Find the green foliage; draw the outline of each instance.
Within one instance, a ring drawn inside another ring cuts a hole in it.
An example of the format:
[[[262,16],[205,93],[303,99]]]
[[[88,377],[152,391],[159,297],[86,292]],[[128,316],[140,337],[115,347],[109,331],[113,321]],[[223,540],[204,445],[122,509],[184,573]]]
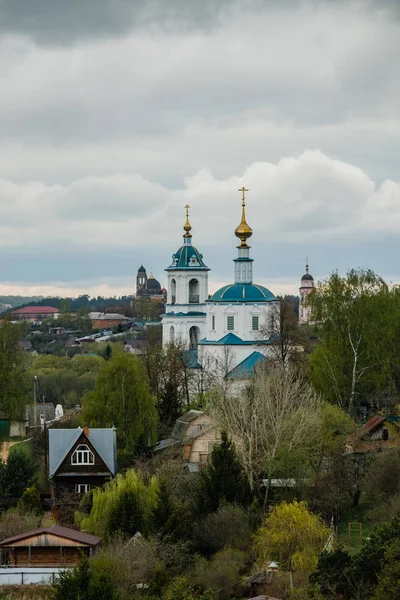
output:
[[[400,518],[395,517],[389,522],[375,527],[372,531],[368,539],[364,544],[361,550],[354,559],[353,576],[355,581],[360,582],[365,589],[373,588],[378,583],[378,576],[385,563],[385,554],[388,547],[394,543],[400,543]]]
[[[108,569],[99,570],[94,570],[90,569],[88,559],[83,557],[78,567],[71,571],[60,572],[59,580],[51,587],[50,600],[118,600],[120,597],[115,587],[112,574]]]
[[[157,506],[159,489],[158,479],[153,477],[146,483],[142,474],[131,469],[124,474],[119,474],[113,481],[109,482],[102,488],[94,488],[93,493],[93,505],[89,515],[78,512],[76,516],[77,523],[80,528],[91,533],[102,536],[121,533],[125,536],[131,536],[142,528],[144,533],[151,527],[153,512]]]
[[[27,391],[29,383],[27,375],[27,358],[19,347],[19,342],[22,337],[21,325],[11,323],[7,318],[0,327],[0,417],[8,419],[24,419],[24,411],[28,400]]]
[[[250,528],[248,515],[244,509],[238,505],[222,504],[217,511],[208,515],[199,522],[195,531],[195,539],[197,548],[205,555],[208,556],[223,549],[225,547],[229,547],[242,550],[247,550],[250,544],[251,529]]]
[[[330,531],[319,517],[309,511],[305,503],[295,501],[291,503],[283,503],[274,507],[271,513],[266,517],[264,525],[258,530],[255,540],[255,550],[258,557],[265,565],[273,554],[277,554],[279,558],[280,569],[288,571],[293,575],[293,571],[302,570],[311,571],[316,565],[318,553],[328,538]]]
[[[0,506],[4,509],[16,506],[24,491],[30,484],[35,473],[35,465],[32,456],[20,448],[15,448],[10,452],[7,463],[0,463]]]
[[[317,568],[311,576],[309,581],[313,584],[317,584],[319,590],[324,598],[350,598],[354,587],[353,585],[351,569],[352,565],[352,560],[349,554],[339,546],[334,552],[323,552],[319,555],[318,560]]]
[[[221,432],[221,443],[214,445],[211,456],[210,464],[202,470],[199,491],[198,506],[199,512],[212,512],[216,510],[222,502],[235,503],[243,505],[249,504],[251,500],[251,494],[241,466],[236,455],[234,444],[229,438],[226,432]]]
[[[241,586],[240,577],[246,562],[246,554],[240,550],[229,548],[225,548],[214,555],[210,561],[198,556],[195,565],[191,574],[191,579],[199,586],[203,589],[211,588],[214,598],[230,598],[237,595],[241,597],[240,590]]]
[[[332,403],[336,403],[350,414],[354,413],[359,405],[372,398],[378,405],[382,403],[386,395],[394,390],[395,381],[398,377],[398,367],[395,358],[398,352],[399,326],[398,314],[400,309],[400,292],[398,288],[389,289],[385,282],[371,270],[350,270],[344,278],[335,273],[327,280],[315,287],[309,298],[311,305],[313,319],[317,322],[321,343],[311,355],[311,378],[316,388]]]
[[[106,347],[105,354],[105,360],[109,360],[112,354],[112,349],[109,343],[108,342]]]
[[[42,515],[43,511],[38,491],[35,486],[33,486],[26,489],[19,500],[17,506],[18,511],[22,514],[27,514]]]
[[[121,449],[132,451],[141,445],[146,446],[154,444],[156,439],[157,416],[145,369],[142,362],[135,356],[124,353],[113,354],[97,375],[95,390],[84,397],[83,401],[82,422],[88,422],[91,427],[116,427],[119,445]]]
[[[378,577],[378,582],[371,600],[398,600],[400,597],[400,540],[397,540],[396,542],[388,547],[385,553],[385,558],[384,565]]]
[[[0,541],[21,533],[23,533],[39,526],[40,518],[32,513],[22,514],[17,509],[10,509],[0,514]]]
[[[163,600],[213,600],[213,595],[211,591],[207,591],[203,594],[199,595],[194,586],[184,577],[178,577],[173,580],[168,587],[163,597]]]

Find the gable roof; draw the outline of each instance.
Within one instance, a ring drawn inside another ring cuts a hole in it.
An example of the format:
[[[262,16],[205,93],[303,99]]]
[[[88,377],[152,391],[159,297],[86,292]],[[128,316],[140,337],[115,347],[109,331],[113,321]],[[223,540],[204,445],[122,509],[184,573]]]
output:
[[[257,351],[255,351],[247,357],[227,374],[226,377],[230,379],[246,379],[252,376],[256,367],[267,360],[265,356]]]
[[[359,427],[352,433],[347,437],[346,442],[348,444],[353,444],[361,440],[366,434],[371,432],[384,422],[386,421],[386,417],[380,415],[376,415],[370,419],[364,424]]]
[[[15,542],[23,540],[27,538],[41,535],[45,533],[50,533],[57,537],[69,539],[86,545],[95,546],[101,542],[101,538],[97,536],[86,533],[57,525],[53,525],[51,526],[34,529],[6,539],[0,542],[0,546],[7,546]]]
[[[82,434],[86,436],[83,429],[79,427],[76,429],[49,429],[49,476],[52,477],[59,468],[68,453]],[[89,434],[87,438],[110,471],[114,476],[116,473],[116,432],[115,428],[91,428]]]

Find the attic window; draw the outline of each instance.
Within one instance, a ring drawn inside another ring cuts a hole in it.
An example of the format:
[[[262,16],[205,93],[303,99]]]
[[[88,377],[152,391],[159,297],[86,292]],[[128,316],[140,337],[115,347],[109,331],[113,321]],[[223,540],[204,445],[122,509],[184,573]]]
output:
[[[71,459],[71,463],[77,465],[94,465],[94,456],[93,454],[87,445],[79,445],[74,452]]]

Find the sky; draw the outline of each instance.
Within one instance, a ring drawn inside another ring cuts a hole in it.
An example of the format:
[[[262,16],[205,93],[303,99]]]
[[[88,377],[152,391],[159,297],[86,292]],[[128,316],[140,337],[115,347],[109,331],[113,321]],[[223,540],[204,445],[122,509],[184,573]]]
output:
[[[237,241],[233,232],[241,217],[241,186],[247,187],[247,219],[253,230],[251,241],[255,281],[277,293],[296,293],[307,256],[316,281],[353,267],[371,268],[391,282],[400,282],[400,2],[392,0],[157,0],[0,0],[0,294],[115,295],[133,293],[137,269],[142,264],[165,285],[165,270],[182,241],[186,203],[190,205],[193,242],[210,268],[210,291],[232,281]]]

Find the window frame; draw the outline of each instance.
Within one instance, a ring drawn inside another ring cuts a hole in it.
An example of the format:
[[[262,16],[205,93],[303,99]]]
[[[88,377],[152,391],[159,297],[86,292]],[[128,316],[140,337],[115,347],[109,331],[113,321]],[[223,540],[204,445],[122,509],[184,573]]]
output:
[[[95,464],[95,458],[93,453],[87,444],[79,444],[75,449],[71,456],[71,464],[75,466],[91,466]],[[87,457],[84,455],[87,454]]]
[[[215,331],[216,320],[215,315],[212,315],[211,318],[211,330]]]
[[[226,320],[226,330],[229,331],[235,331],[235,316],[233,315],[227,315]]]
[[[252,315],[251,318],[251,330],[254,331],[259,331],[260,329],[260,324],[259,315]],[[257,325],[258,326],[254,327],[255,321],[256,320]]]
[[[76,484],[75,485],[75,493],[82,494],[90,492],[91,486],[89,483],[78,483]],[[80,488],[84,488],[83,490]]]

